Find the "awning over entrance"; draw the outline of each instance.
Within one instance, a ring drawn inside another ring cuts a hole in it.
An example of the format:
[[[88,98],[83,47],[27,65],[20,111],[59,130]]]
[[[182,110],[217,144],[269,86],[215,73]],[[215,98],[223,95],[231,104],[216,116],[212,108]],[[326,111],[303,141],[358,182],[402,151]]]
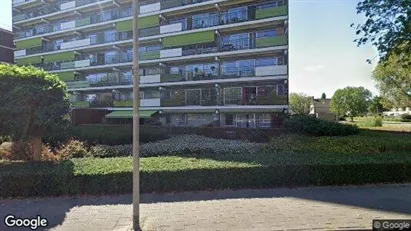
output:
[[[104,116],[107,118],[116,119],[129,118],[133,118],[133,111],[114,111]],[[142,118],[150,118],[153,114],[157,112],[158,111],[139,111],[139,117]]]

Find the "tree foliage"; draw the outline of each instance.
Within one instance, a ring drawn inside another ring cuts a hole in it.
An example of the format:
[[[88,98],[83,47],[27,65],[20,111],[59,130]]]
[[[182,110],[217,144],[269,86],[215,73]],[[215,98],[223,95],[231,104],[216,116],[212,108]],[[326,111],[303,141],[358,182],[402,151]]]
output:
[[[300,114],[309,114],[310,110],[310,107],[312,103],[312,97],[310,97],[307,95],[303,93],[291,93],[290,96],[290,107],[293,113]]]
[[[69,97],[66,85],[57,76],[35,68],[31,66],[27,66],[19,67],[14,65],[0,64],[0,91],[2,95],[0,98],[0,131],[5,135],[10,135],[13,141],[27,141],[35,139],[38,140],[48,132],[57,130],[67,124],[69,109]]]
[[[387,60],[378,64],[373,73],[372,77],[375,82],[377,87],[380,91],[380,93],[383,98],[384,105],[388,107],[405,107],[411,105],[411,66],[405,66],[401,65],[403,61],[402,57],[394,54],[389,56]],[[411,58],[411,53],[406,55]]]
[[[386,60],[390,54],[395,54],[397,55],[411,53],[411,0],[363,0],[357,4],[357,13],[360,14],[364,13],[367,19],[364,24],[354,25],[353,23],[350,27],[355,27],[357,35],[362,36],[355,40],[358,46],[370,43],[371,44],[376,47],[379,52],[381,60]],[[411,62],[411,59],[406,59],[403,64],[410,66]]]
[[[379,96],[376,96],[372,98],[369,104],[368,111],[373,114],[378,115],[376,114],[381,114],[382,112],[388,110],[384,107],[383,102],[383,98]]]
[[[343,89],[338,89],[334,94],[331,100],[330,106],[331,111],[336,114],[341,115],[348,115],[353,122],[353,117],[364,114],[367,112],[370,99],[372,95],[370,91],[362,87],[347,87]]]
[[[326,94],[324,93],[322,93],[321,98],[322,100],[326,100]]]

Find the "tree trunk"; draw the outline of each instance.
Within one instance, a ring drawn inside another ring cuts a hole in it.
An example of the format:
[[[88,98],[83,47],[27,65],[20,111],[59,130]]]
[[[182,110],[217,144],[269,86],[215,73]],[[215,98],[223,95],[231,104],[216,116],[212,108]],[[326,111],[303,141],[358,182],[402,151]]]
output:
[[[354,118],[353,120],[354,117],[350,117],[351,122],[354,122]]]
[[[40,161],[41,159],[41,152],[42,140],[41,136],[33,136],[35,137],[31,137],[30,141],[30,145],[33,156],[33,160],[36,161]]]

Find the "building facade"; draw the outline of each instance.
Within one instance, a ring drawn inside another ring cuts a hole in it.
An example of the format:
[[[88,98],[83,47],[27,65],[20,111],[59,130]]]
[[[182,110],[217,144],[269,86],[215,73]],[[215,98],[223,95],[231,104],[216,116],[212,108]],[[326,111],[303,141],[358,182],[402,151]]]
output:
[[[140,117],[146,118],[145,122],[161,124],[165,126],[191,126],[254,127],[269,127],[274,113],[288,112],[288,0],[139,0],[139,11],[140,103]],[[128,120],[132,119],[133,82],[132,67],[133,51],[132,4],[131,0],[13,0],[13,23],[15,34],[15,62],[19,65],[26,65],[30,64],[56,74],[67,83],[71,96],[74,117],[78,119],[86,116],[93,118],[93,122],[112,122],[118,120]]]
[[[13,63],[14,61],[14,49],[13,38],[13,34],[11,31],[4,29],[0,28],[0,62]]]
[[[337,118],[337,116],[333,113],[331,112],[330,107],[331,109],[330,102],[331,104],[331,99],[315,99],[313,96],[312,98],[312,102],[310,108],[310,115],[314,115],[317,118],[329,120],[336,120]]]

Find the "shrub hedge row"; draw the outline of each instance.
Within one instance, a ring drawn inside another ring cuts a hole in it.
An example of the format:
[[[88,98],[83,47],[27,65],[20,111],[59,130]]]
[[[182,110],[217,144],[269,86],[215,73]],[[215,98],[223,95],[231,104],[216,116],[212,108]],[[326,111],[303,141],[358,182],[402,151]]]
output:
[[[351,164],[347,163],[325,164],[292,164],[260,165],[251,163],[219,162],[215,161],[201,167],[195,164],[200,161],[190,157],[182,163],[170,158],[161,159],[157,158],[143,158],[140,184],[142,193],[191,190],[257,188],[284,186],[338,185],[397,182],[411,182],[411,162],[374,162]],[[19,163],[0,163],[0,180],[1,184],[0,197],[79,195],[95,195],[132,193],[132,158],[112,158],[105,159],[67,161],[57,164],[47,162]],[[158,166],[150,167],[148,162],[157,162]],[[104,168],[108,166],[111,170]]]

